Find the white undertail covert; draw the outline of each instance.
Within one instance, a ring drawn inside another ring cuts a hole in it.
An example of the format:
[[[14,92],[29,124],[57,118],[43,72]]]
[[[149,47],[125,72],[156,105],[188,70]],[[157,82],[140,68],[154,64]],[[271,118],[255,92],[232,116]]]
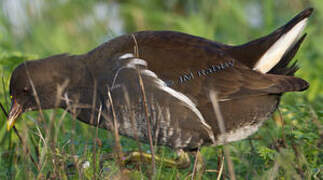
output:
[[[305,18],[294,26],[294,27],[280,37],[265,53],[259,60],[255,65],[253,69],[259,71],[263,73],[266,73],[272,69],[281,59],[285,53],[287,51],[296,43],[303,31],[307,23],[307,18]]]

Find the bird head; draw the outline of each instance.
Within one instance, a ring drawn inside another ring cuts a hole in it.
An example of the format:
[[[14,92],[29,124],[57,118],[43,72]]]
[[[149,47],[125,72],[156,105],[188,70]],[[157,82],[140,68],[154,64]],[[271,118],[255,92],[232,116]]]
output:
[[[10,96],[12,103],[11,109],[8,116],[7,129],[9,130],[13,127],[15,122],[19,117],[24,112],[42,109],[49,109],[54,108],[56,104],[57,94],[57,90],[58,84],[64,82],[61,72],[56,69],[60,68],[54,65],[55,60],[49,61],[46,58],[45,60],[31,61],[25,62],[21,64],[16,68],[12,74],[10,82]]]

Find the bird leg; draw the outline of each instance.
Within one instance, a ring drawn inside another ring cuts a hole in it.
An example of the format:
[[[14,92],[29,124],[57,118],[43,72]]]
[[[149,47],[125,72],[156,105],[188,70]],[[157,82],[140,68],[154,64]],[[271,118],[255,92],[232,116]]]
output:
[[[179,150],[178,153],[178,158],[174,159],[170,159],[162,158],[158,156],[155,156],[155,162],[163,165],[170,168],[178,168],[180,169],[187,168],[190,166],[190,162],[189,155],[185,152],[183,150]],[[124,160],[123,159],[124,164],[127,164],[131,162],[139,162],[141,161],[145,163],[150,163],[152,159],[152,155],[148,153],[138,152],[131,152],[126,156]]]

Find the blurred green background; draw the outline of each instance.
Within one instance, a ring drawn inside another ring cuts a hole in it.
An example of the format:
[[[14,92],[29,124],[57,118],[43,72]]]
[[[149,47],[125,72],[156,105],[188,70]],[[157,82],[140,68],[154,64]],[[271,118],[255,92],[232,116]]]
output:
[[[241,44],[269,33],[288,21],[295,15],[307,7],[314,7],[315,10],[305,31],[309,34],[295,58],[299,62],[300,70],[295,74],[310,82],[311,86],[306,92],[285,94],[281,105],[283,114],[287,121],[286,128],[294,142],[301,144],[300,151],[304,156],[299,170],[290,163],[296,170],[279,172],[282,177],[288,177],[290,173],[303,174],[298,177],[314,177],[315,173],[322,171],[322,151],[323,81],[323,0],[200,0],[109,0],[105,1],[93,0],[59,0],[55,1],[37,0],[0,0],[0,72],[1,76],[0,101],[8,110],[10,105],[8,91],[8,86],[11,72],[17,65],[25,60],[31,60],[61,53],[79,54],[84,53],[119,35],[144,30],[171,30],[184,32],[228,44]],[[248,141],[234,144],[233,158],[237,165],[239,177],[257,177],[267,173],[272,169],[279,158],[284,157],[285,154],[269,145],[273,141],[264,137],[268,133],[274,133],[269,137],[282,138],[281,127],[277,127],[271,120],[254,137],[261,137],[262,142],[256,141],[256,152],[259,158],[253,159],[248,153],[250,149]],[[19,148],[19,144],[15,135],[5,132],[5,118],[1,111],[0,128],[1,145],[0,150],[2,156],[12,153],[9,149],[13,147]],[[27,157],[26,161],[0,160],[0,177],[7,177],[26,177],[17,175],[21,166],[12,163],[24,162],[31,164]],[[90,132],[94,129],[78,123],[76,133],[82,141],[91,140]],[[21,128],[33,129],[35,121],[29,120],[37,117],[36,113],[29,113],[26,122],[19,121],[17,126]],[[218,167],[211,162],[218,150],[213,150],[206,148],[204,154],[213,168]],[[160,170],[164,174],[170,173],[172,175],[164,177],[172,178],[174,174],[183,174],[188,173],[180,171]],[[27,177],[39,177],[39,171],[33,170]],[[293,153],[290,162],[294,162],[298,157]],[[69,138],[68,133],[60,137],[64,140]],[[293,146],[286,146],[287,151],[293,151]],[[247,153],[242,159],[248,159],[242,162],[240,154]],[[212,179],[213,175],[207,175],[204,177]],[[25,133],[33,139],[32,135],[26,131]],[[13,154],[4,157],[14,158]],[[260,168],[251,170],[247,167]],[[63,147],[58,143],[58,149]],[[84,151],[78,150],[79,155]],[[23,172],[31,170],[26,168]],[[102,135],[102,140],[107,135]],[[39,149],[43,146],[40,142]],[[66,127],[70,126],[67,122]]]

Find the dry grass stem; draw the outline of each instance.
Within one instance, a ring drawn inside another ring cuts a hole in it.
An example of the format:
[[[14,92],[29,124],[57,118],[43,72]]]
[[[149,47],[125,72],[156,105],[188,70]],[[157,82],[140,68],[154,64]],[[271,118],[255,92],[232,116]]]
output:
[[[128,92],[126,91],[124,87],[123,88],[123,89],[125,97],[125,101],[129,111],[130,115],[131,124],[133,128],[134,135],[138,148],[140,154],[139,167],[140,171],[143,169],[141,168],[143,160],[142,153],[141,143],[139,141],[139,137],[138,133],[139,133],[137,129],[135,116],[135,112],[131,110],[130,100]]]
[[[96,179],[96,169],[97,153],[97,148],[96,150],[98,135],[98,129],[100,122],[100,120],[102,112],[102,104],[100,104],[97,120],[97,124],[96,129],[94,141],[93,154],[93,176],[94,174],[93,178]]]
[[[32,80],[28,69],[27,66],[26,62],[24,60],[24,64],[26,68],[26,73],[28,77],[29,81],[31,85],[34,97],[39,110],[40,115],[41,119],[40,117],[41,120],[45,120],[45,117],[42,110],[40,102],[39,97],[34,84]]]
[[[198,154],[200,150],[199,146],[198,149],[197,149],[195,158],[194,163],[193,170],[191,178],[191,180],[195,180],[194,179],[196,175],[197,168],[198,158]]]
[[[219,127],[221,134],[225,134],[226,132],[224,122],[220,109],[218,102],[218,100],[216,92],[213,90],[212,89],[209,93],[209,94],[213,107]],[[226,137],[224,140],[223,150],[224,150],[225,157],[227,161],[228,169],[229,169],[230,179],[234,180],[236,179],[234,169],[234,167],[231,159],[229,150],[226,145]]]
[[[116,147],[118,157],[117,157],[119,165],[122,165],[122,161],[123,155],[121,147],[119,134],[118,129],[118,124],[116,115],[114,107],[112,98],[111,93],[109,88],[108,90],[108,98],[111,105],[111,109],[113,117],[113,125],[115,140],[115,149]]]
[[[148,108],[147,99],[145,92],[143,81],[140,73],[138,69],[137,70],[138,77],[139,79],[139,83],[141,90],[143,102],[145,113],[146,120],[147,124],[147,128],[149,141],[150,149],[152,157],[152,163],[151,161],[152,167],[152,171],[153,177],[156,173],[155,162],[155,156],[153,143],[152,136],[151,128],[151,124],[149,116]],[[134,34],[132,34],[132,38],[133,38],[135,44],[134,49],[135,57],[139,58],[139,47],[138,43]]]
[[[41,170],[43,166],[45,164],[46,164],[47,159],[45,158],[46,156],[45,157],[48,148],[47,145],[46,141],[39,127],[37,125],[36,128],[38,132],[37,137],[38,135],[40,139],[43,143],[44,147],[41,149],[43,149],[40,154],[39,159],[39,166]]]
[[[223,172],[224,166],[224,157],[222,153],[222,157],[221,164],[220,168],[218,172],[217,180],[220,180]]]
[[[139,58],[139,48],[138,43],[134,34],[131,34],[131,35],[133,39],[135,44],[134,49],[134,51],[135,57]]]
[[[151,161],[152,166],[153,176],[154,176],[156,172],[155,163],[155,157],[153,141],[152,139],[151,124],[149,116],[147,100],[144,88],[144,86],[142,78],[139,72],[139,70],[137,70],[138,77],[139,79],[139,83],[141,90],[143,102],[145,112],[145,116],[147,124],[147,128],[149,141],[150,149],[152,157],[152,163]]]

